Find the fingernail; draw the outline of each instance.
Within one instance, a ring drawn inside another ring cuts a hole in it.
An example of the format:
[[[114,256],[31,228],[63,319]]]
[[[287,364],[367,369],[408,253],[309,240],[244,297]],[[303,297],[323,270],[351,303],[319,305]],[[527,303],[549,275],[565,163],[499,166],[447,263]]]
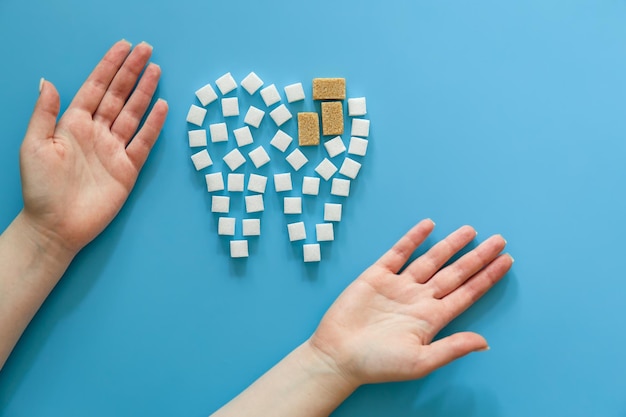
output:
[[[515,260],[510,254],[508,255],[510,258],[512,263],[516,262],[515,261]]]
[[[124,42],[126,43],[131,47],[132,47],[132,43],[124,38],[120,40],[122,41],[120,42]]]
[[[39,86],[39,93],[41,93],[45,80],[43,77],[41,79],[40,77]]]
[[[426,219],[431,222],[433,225],[434,226],[437,224],[430,218]]]
[[[490,348],[488,345],[487,347],[476,350],[476,352],[482,352],[489,351],[490,349]]]
[[[143,42],[140,42],[140,46],[142,44],[147,46],[151,49],[153,49],[153,46],[145,41],[141,41]]]

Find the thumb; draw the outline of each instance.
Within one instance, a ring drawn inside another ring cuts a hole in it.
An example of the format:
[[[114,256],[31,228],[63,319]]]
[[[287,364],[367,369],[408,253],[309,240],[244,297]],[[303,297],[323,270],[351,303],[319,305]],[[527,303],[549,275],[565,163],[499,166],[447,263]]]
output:
[[[56,89],[52,83],[42,78],[40,84],[40,94],[31,117],[26,134],[26,139],[47,139],[53,136],[55,130],[57,118],[60,110],[60,98]]]
[[[471,332],[459,332],[431,343],[427,348],[425,355],[425,359],[422,364],[425,371],[424,375],[444,366],[453,361],[470,353],[489,349],[487,342],[481,335]]]

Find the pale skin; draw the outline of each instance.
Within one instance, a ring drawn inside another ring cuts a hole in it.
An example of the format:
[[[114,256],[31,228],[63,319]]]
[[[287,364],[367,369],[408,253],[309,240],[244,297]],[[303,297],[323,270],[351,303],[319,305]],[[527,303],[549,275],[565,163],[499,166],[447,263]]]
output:
[[[138,124],[148,110],[160,76],[160,67],[148,63],[153,48],[143,42],[133,49],[127,41],[120,41],[113,46],[94,70],[59,121],[59,96],[51,82],[43,83],[20,153],[24,207],[0,238],[0,368],[25,328],[77,253],[106,227],[124,204],[163,125],[167,112],[167,103],[158,99],[141,128]],[[486,340],[476,333],[460,332],[433,342],[433,338],[447,324],[470,306],[506,274],[513,262],[511,256],[503,253],[506,243],[500,235],[492,236],[451,264],[446,263],[476,237],[476,232],[469,226],[463,226],[432,247],[423,255],[406,266],[411,255],[433,230],[435,223],[427,219],[420,222],[374,264],[359,276],[339,297],[324,316],[314,334],[238,396],[215,413],[218,417],[275,416],[326,417],[358,387],[364,384],[420,378],[458,358],[473,352],[489,349]]]

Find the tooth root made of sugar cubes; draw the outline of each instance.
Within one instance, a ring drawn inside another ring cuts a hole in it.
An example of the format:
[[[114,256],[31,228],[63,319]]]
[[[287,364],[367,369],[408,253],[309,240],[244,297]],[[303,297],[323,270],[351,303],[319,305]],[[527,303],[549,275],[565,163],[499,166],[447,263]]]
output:
[[[301,112],[297,114],[298,122],[298,134],[299,146],[314,146],[319,145],[320,141],[319,114],[315,112]]]
[[[318,242],[329,241],[334,241],[334,231],[332,223],[322,223],[320,224],[316,224],[316,239]]]
[[[355,180],[361,168],[361,164],[351,159],[346,157],[343,162],[339,170],[340,174]]]
[[[249,256],[248,245],[248,240],[231,240],[230,243],[230,252],[232,258],[246,258]]]
[[[369,136],[370,121],[366,119],[362,119],[354,118],[352,121],[351,136],[363,137],[364,138]]]
[[[361,97],[357,98],[348,98],[348,116],[363,116],[367,114],[366,105],[366,97]]]
[[[248,182],[248,191],[252,192],[261,193],[261,194],[265,192],[267,181],[267,177],[260,175],[254,174],[250,174]]]
[[[322,133],[324,136],[335,135],[341,135],[344,131],[343,111],[342,102],[338,101],[321,102],[322,122]]]
[[[212,142],[216,143],[217,142],[224,142],[228,140],[228,132],[226,123],[216,123],[209,125],[209,129]]]
[[[315,172],[319,174],[327,182],[337,171],[336,167],[329,159],[325,158],[315,169]]]
[[[218,235],[233,236],[235,235],[235,225],[236,219],[229,217],[220,217],[218,220]]]
[[[289,154],[286,158],[286,160],[292,167],[295,171],[297,171],[305,165],[308,161],[308,160],[304,154],[297,148]]]
[[[203,147],[207,145],[207,141],[206,130],[202,129],[197,130],[192,130],[188,131],[188,139],[190,147]]]
[[[313,81],[313,100],[344,100],[346,97],[346,82],[344,78],[315,78]]]
[[[338,222],[341,220],[342,212],[342,204],[334,203],[325,203],[324,208],[324,221],[331,221]]]
[[[224,181],[223,176],[221,172],[218,172],[205,175],[205,178],[207,186],[207,191],[210,192],[220,191],[224,190]]]
[[[243,88],[249,93],[247,94],[253,95],[263,84],[262,78],[259,78],[257,74],[251,71],[240,83]]]
[[[237,148],[233,149],[233,150],[223,157],[224,161],[232,171],[234,171],[246,162],[245,158]]]
[[[271,160],[268,154],[262,146],[259,146],[248,154],[256,168],[260,168],[262,166],[266,164]]]
[[[284,214],[302,214],[302,201],[301,197],[284,197]]]
[[[291,103],[304,100],[305,99],[305,95],[302,83],[294,83],[284,87],[285,94],[287,98],[288,103]]]
[[[302,193],[306,195],[319,195],[320,177],[314,177],[304,176],[303,178]]]
[[[221,99],[223,117],[230,117],[239,116],[239,103],[237,97],[230,97]]]
[[[203,106],[206,106],[219,98],[216,93],[211,84],[207,84],[194,93]]]
[[[186,120],[188,122],[195,125],[200,126],[203,124],[207,111],[207,110],[203,108],[196,105],[191,105],[188,112]]]
[[[218,78],[215,82],[222,95],[227,94],[237,88],[237,84],[235,80],[232,76],[230,72],[229,72]]]
[[[265,114],[265,112],[253,106],[250,106],[246,114],[244,119],[244,123],[245,123],[256,128],[260,126],[262,120]]]
[[[270,144],[281,152],[285,152],[293,140],[293,138],[289,135],[283,131],[279,129],[270,142]]]
[[[201,151],[192,155],[191,158],[196,170],[198,171],[207,167],[211,166],[213,163],[208,151],[205,149]]]
[[[264,207],[263,194],[257,194],[253,195],[245,196],[246,213],[251,213],[260,212],[264,211]]]
[[[227,213],[229,212],[230,204],[230,198],[227,196],[212,196],[212,200],[211,211],[215,213]]]
[[[260,236],[261,233],[260,228],[260,219],[243,219],[242,224],[242,230],[243,236]]]
[[[287,225],[288,229],[288,234],[290,242],[298,241],[306,239],[306,231],[304,222],[294,222],[296,223],[291,223]]]
[[[253,137],[251,132],[248,126],[245,126],[240,128],[232,130],[238,147],[242,147],[253,143]]]
[[[340,154],[346,150],[346,148],[340,135],[336,137],[325,142],[324,146],[330,158],[332,158]]]
[[[276,124],[276,125],[280,127],[285,123],[292,118],[292,114],[284,104],[282,104],[270,112],[270,116]]]
[[[290,173],[280,173],[278,174],[274,174],[274,179],[275,191],[277,192],[292,191],[292,182]]]
[[[340,179],[335,177],[332,182],[331,189],[331,194],[334,195],[344,197],[348,197],[350,190],[350,180]]]
[[[348,153],[354,155],[361,156],[365,156],[367,152],[368,140],[356,137],[351,137],[348,149]]]
[[[303,256],[304,262],[321,262],[321,254],[319,242],[314,244],[303,244]]]
[[[275,85],[271,84],[270,86],[263,88],[260,92],[262,98],[266,106],[269,107],[281,100],[280,95]]]
[[[227,187],[227,191],[232,192],[244,192],[244,174],[236,173],[229,173],[227,179],[228,184]]]

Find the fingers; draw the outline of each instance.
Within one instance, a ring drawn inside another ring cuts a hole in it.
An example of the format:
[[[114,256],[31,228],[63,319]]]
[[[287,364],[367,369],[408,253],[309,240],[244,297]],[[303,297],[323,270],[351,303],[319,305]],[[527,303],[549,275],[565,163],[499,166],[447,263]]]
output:
[[[432,231],[435,225],[431,219],[424,219],[415,226],[404,236],[386,253],[378,260],[376,264],[394,273],[398,273],[419,245],[421,245]]]
[[[116,74],[124,62],[131,50],[131,44],[124,40],[118,42],[109,50],[98,64],[77,93],[70,106],[84,110],[91,114],[95,113]]]
[[[159,135],[165,121],[168,110],[168,106],[165,100],[159,99],[154,105],[145,122],[137,134],[130,143],[126,149],[127,155],[135,167],[138,173],[145,162],[151,150]]]
[[[136,88],[111,127],[111,132],[120,138],[126,145],[134,135],[145,113],[148,108],[158,84],[161,73],[160,67],[155,64],[149,64],[141,78]]]
[[[26,138],[39,139],[48,139],[54,135],[57,119],[60,109],[60,100],[59,95],[54,85],[48,81],[42,80],[40,94],[36,104],[27,129]]]
[[[148,61],[152,53],[152,48],[149,44],[142,42],[133,49],[115,75],[104,95],[94,115],[94,120],[103,120],[108,126],[112,125],[120,113],[137,82],[140,75]]]
[[[409,274],[417,283],[425,283],[453,256],[475,238],[476,234],[475,230],[470,226],[463,226],[435,245],[424,254],[410,264],[402,274]]]
[[[473,250],[464,255],[455,262],[438,272],[433,278],[428,281],[428,285],[434,287],[433,297],[440,299],[454,291],[468,279],[490,263],[500,254],[506,245],[506,241],[499,235],[495,235],[486,240]]]
[[[425,348],[425,358],[419,364],[421,375],[417,375],[420,377],[446,365],[451,362],[472,352],[486,350],[489,348],[485,339],[481,336],[475,333],[469,332],[460,332],[433,342]]]

